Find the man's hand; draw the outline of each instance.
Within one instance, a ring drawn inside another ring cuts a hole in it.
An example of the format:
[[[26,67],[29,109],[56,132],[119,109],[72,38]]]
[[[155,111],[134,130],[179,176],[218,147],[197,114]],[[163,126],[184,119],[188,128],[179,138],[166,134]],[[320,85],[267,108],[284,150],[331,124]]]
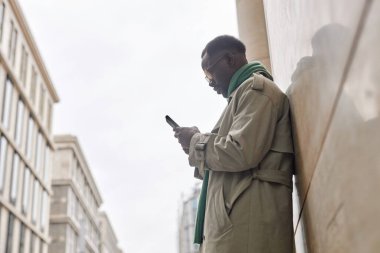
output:
[[[189,148],[191,139],[195,133],[200,133],[199,129],[197,127],[193,126],[194,127],[177,127],[172,130],[176,133],[175,134],[174,136],[178,139],[178,141],[181,145],[183,149],[186,154],[189,154]]]

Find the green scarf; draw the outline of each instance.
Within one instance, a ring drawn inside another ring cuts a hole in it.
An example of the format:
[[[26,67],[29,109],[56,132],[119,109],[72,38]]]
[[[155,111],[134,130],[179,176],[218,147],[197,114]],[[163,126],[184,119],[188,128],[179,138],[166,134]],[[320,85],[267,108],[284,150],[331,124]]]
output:
[[[194,243],[195,244],[201,244],[203,241],[203,237],[204,223],[205,215],[206,201],[208,184],[209,176],[209,170],[205,170],[204,172],[204,176],[201,190],[198,205],[196,220],[195,228]]]
[[[236,88],[237,88],[254,73],[262,74],[264,76],[273,81],[273,79],[271,75],[261,63],[257,61],[253,61],[253,62],[247,64],[243,66],[238,70],[235,73],[231,78],[228,90],[228,98],[232,93]]]
[[[270,79],[273,80],[271,75],[259,61],[255,61],[242,66],[232,77],[229,86],[228,92],[228,96],[246,80],[251,77],[253,73],[261,74]],[[207,192],[209,176],[209,170],[205,169],[203,181],[198,205],[195,229],[194,244],[201,244],[203,241],[203,237],[205,214],[206,204]]]

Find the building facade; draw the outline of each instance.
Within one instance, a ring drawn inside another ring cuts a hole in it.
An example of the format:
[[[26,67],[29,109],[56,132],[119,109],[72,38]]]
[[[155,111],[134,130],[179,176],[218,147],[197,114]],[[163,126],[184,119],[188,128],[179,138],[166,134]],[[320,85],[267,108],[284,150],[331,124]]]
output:
[[[50,186],[52,155],[54,148],[52,136],[52,122],[53,106],[59,99],[19,5],[15,0],[0,1],[0,152],[0,253],[47,253],[47,246],[49,242],[49,205],[52,192]]]
[[[380,63],[379,52],[380,34],[378,30],[380,23],[380,2],[371,0],[346,1],[342,0],[333,1],[271,0],[236,0],[240,37],[252,42],[249,46],[258,49],[263,46],[256,41],[267,42],[272,73],[275,81],[288,94],[292,111],[293,131],[296,159],[296,187],[294,217],[294,229],[297,252],[334,253],[378,252],[380,247],[380,203],[378,199],[380,175],[380,158],[378,154],[380,145]],[[250,21],[252,16],[263,17],[266,33],[253,33],[257,29],[256,23]],[[249,57],[254,59],[262,57],[253,53]]]
[[[106,213],[104,212],[100,212],[98,218],[99,216],[100,226],[101,239],[100,242],[100,253],[123,253],[123,252],[118,246],[118,241],[115,233],[108,217]]]
[[[101,252],[101,235],[98,210],[102,202],[101,196],[76,138],[72,136],[57,136],[53,138],[52,129],[53,106],[59,99],[17,0],[2,0],[0,4],[0,253],[63,253],[96,253]],[[116,238],[109,223],[107,234],[102,235],[105,238]]]
[[[52,178],[52,187],[53,195],[51,200],[50,223],[50,229],[51,243],[49,246],[49,252],[54,253],[99,253],[100,237],[100,225],[98,217],[98,210],[103,201],[100,194],[76,137],[69,135],[54,136],[56,150],[54,156],[54,160]]]
[[[198,246],[192,242],[194,241],[195,225],[200,190],[199,183],[194,188],[192,194],[183,201],[182,201],[180,209],[178,230],[178,241],[179,253],[198,253]]]

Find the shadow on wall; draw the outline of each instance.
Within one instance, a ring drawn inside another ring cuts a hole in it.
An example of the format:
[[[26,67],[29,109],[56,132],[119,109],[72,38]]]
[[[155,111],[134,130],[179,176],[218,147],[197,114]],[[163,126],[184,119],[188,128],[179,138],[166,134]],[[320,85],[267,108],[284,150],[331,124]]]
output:
[[[367,227],[363,228],[362,223],[367,224],[366,217],[374,217],[373,210],[377,210],[379,206],[369,207],[368,204],[373,202],[379,192],[376,181],[380,178],[378,151],[372,147],[380,147],[380,88],[378,84],[380,61],[370,49],[379,38],[374,35],[361,47],[349,58],[352,45],[352,34],[344,26],[337,24],[329,24],[317,31],[311,40],[312,50],[312,56],[306,56],[300,59],[292,76],[292,83],[287,92],[290,100],[296,157],[296,182],[297,188],[300,192],[300,206],[302,211],[314,174],[322,172],[326,175],[319,176],[318,186],[324,189],[314,189],[313,198],[322,198],[311,201],[310,210],[306,210],[305,224],[308,248],[310,252],[336,252],[334,248],[340,252],[353,252],[351,248],[358,232],[372,231]],[[318,161],[323,158],[328,167],[318,167],[318,172],[314,172]],[[326,145],[334,154],[322,153]],[[314,234],[325,230],[325,235]],[[325,194],[330,192],[334,197]],[[320,206],[313,205],[318,201]],[[322,248],[327,246],[326,251]]]
[[[294,72],[291,77],[291,84],[287,91],[290,100],[292,117],[293,134],[296,157],[296,185],[300,192],[301,203],[301,207],[307,194],[308,188],[323,142],[328,125],[330,121],[329,117],[335,103],[338,99],[344,67],[343,62],[346,62],[348,52],[351,45],[351,35],[348,29],[339,24],[329,24],[318,30],[311,39],[312,52],[312,56],[306,56],[300,59]]]

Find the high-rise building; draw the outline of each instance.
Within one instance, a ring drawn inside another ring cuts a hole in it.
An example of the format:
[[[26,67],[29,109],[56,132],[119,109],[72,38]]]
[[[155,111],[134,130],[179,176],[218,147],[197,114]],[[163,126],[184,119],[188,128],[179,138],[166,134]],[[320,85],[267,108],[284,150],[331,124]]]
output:
[[[0,253],[43,253],[54,252],[74,253],[100,252],[100,227],[98,209],[102,200],[87,163],[76,138],[72,136],[57,136],[53,139],[52,128],[53,106],[59,99],[17,0],[0,0]],[[111,226],[107,228],[104,238],[116,238]],[[53,154],[55,159],[53,169]],[[54,147],[58,147],[57,154]]]
[[[54,136],[54,141],[56,149],[54,156],[54,161],[52,177],[52,188],[53,194],[51,202],[50,221],[50,229],[51,243],[49,246],[49,253],[99,253],[100,237],[100,226],[98,216],[98,209],[102,203],[102,199],[89,167],[76,137],[69,135]]]
[[[59,99],[19,5],[16,0],[5,0],[0,2],[0,155],[0,253],[30,252],[47,253],[47,246],[49,242],[49,206],[51,194],[50,183],[52,152],[53,152],[52,125],[53,106]]]
[[[101,237],[100,246],[100,253],[123,253],[123,251],[119,248],[118,247],[118,241],[115,233],[108,217],[106,213],[104,212],[100,212],[99,214],[100,226]]]
[[[178,244],[179,249],[179,253],[198,253],[198,246],[193,243],[194,238],[195,224],[197,209],[198,205],[198,201],[200,190],[199,183],[194,188],[192,194],[185,199],[181,204],[179,218],[179,224],[178,228],[179,230],[178,234],[179,246]]]

